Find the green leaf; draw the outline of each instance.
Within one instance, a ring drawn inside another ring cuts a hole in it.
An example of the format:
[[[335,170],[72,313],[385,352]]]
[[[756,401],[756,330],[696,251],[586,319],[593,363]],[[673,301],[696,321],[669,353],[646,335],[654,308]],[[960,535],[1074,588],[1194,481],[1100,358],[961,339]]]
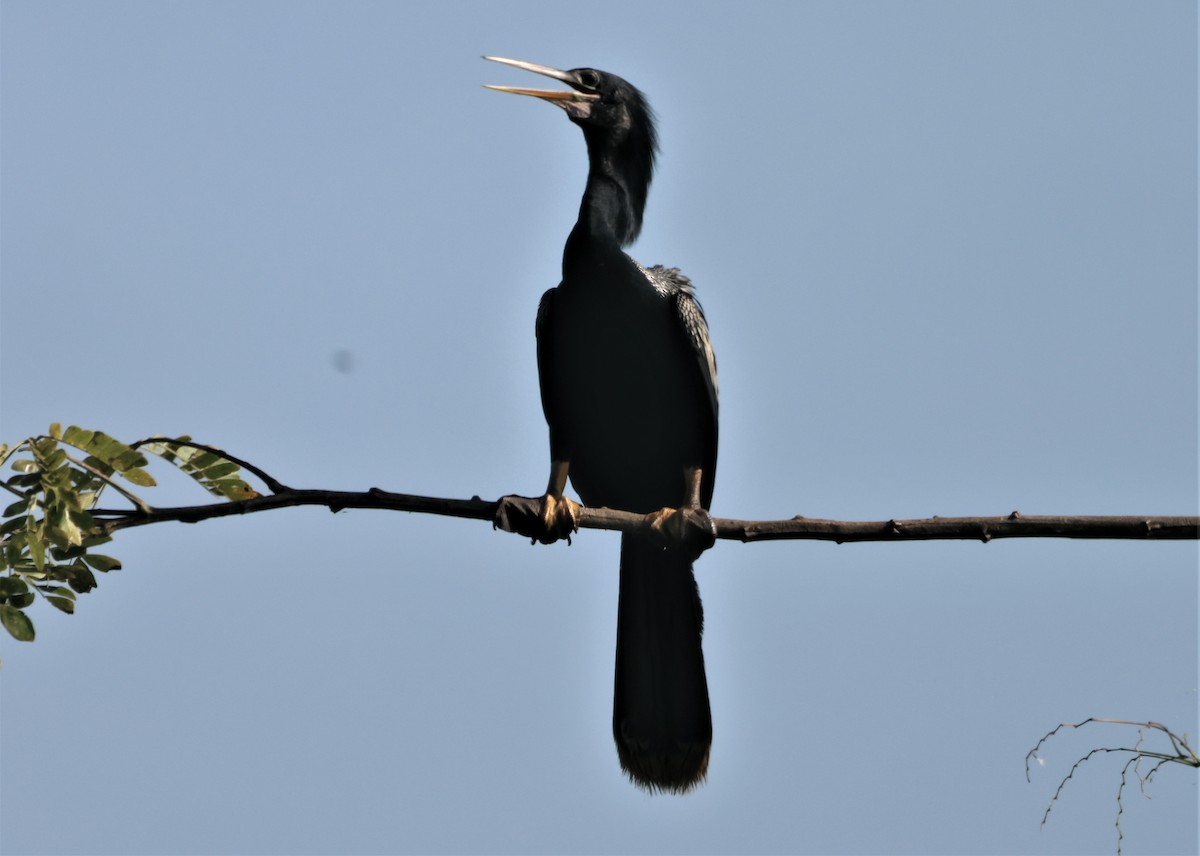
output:
[[[63,547],[53,546],[49,548],[49,554],[53,560],[57,562],[68,561],[82,556],[88,551],[81,545]]]
[[[119,560],[111,557],[99,554],[87,554],[82,557],[83,561],[89,566],[100,572],[107,572],[115,570],[121,570],[122,566]]]
[[[42,467],[47,470],[54,470],[65,464],[67,456],[66,452],[60,448],[55,448],[43,456]]]
[[[35,601],[35,596],[33,592],[29,592],[23,595],[12,596],[8,599],[10,604],[14,607],[22,610],[30,606]]]
[[[77,426],[69,426],[63,434],[63,441],[79,449],[86,449],[91,442],[94,436],[94,432],[83,429]]]
[[[156,483],[152,476],[146,470],[139,468],[131,468],[122,471],[123,477],[132,483],[142,487],[155,487]]]
[[[179,442],[190,442],[191,438],[187,434],[173,440],[168,438],[160,438],[157,442],[141,447],[144,451],[157,455],[183,469],[190,460],[200,454],[202,450],[189,446],[180,446]]]
[[[190,460],[191,466],[198,470],[203,470],[223,460],[215,454],[206,450],[198,450],[200,453]]]
[[[223,479],[212,482],[209,486],[221,495],[230,500],[247,500],[261,495],[243,480],[234,478],[235,479]]]
[[[24,556],[24,543],[23,536],[13,536],[8,542],[3,545],[4,565],[9,568],[14,568],[22,564]]]
[[[122,471],[146,465],[146,459],[142,454],[103,432],[74,432],[69,428],[64,441],[80,447],[90,455],[85,462],[108,475],[114,470]]]
[[[88,445],[88,452],[110,461],[124,453],[129,448],[119,441],[103,432],[97,431]]]
[[[58,609],[69,614],[74,614],[76,594],[71,589],[59,586],[40,585],[37,587],[44,592],[48,603]]]
[[[74,601],[76,597],[75,593],[68,588],[61,586],[42,584],[38,584],[37,588],[48,596],[52,596],[64,598]]]
[[[25,613],[11,605],[7,604],[0,604],[0,622],[13,638],[19,641],[32,642],[35,636],[33,624]]]
[[[0,516],[7,518],[26,513],[29,509],[31,504],[31,498],[25,498],[18,501],[5,508]]]
[[[82,541],[82,532],[66,508],[61,506],[47,510],[47,522],[50,528],[47,532],[47,536],[62,546],[71,545],[80,545]]]
[[[0,525],[0,536],[7,536],[18,530],[26,528],[28,517],[24,515],[18,517],[14,517]]]
[[[96,526],[94,518],[90,512],[74,508],[69,509],[69,516],[74,523],[82,530],[87,531],[93,530]]]
[[[32,442],[32,447],[34,452],[41,457],[46,457],[55,451],[58,445],[56,440],[51,437],[41,437]]]
[[[45,565],[46,553],[46,546],[37,533],[31,533],[28,543],[31,558],[38,571],[42,571]]]
[[[13,462],[12,469],[18,472],[25,473],[37,473],[40,469],[39,465],[35,460],[29,459],[21,459]]]
[[[75,610],[75,601],[64,597],[48,596],[45,599],[50,605],[66,613],[73,614]],[[68,588],[64,591],[70,591]]]
[[[73,590],[81,594],[86,593],[96,588],[97,582],[91,571],[84,565],[77,563],[63,568],[66,581]]]
[[[90,453],[104,460],[117,470],[123,472],[132,468],[144,466],[147,462],[142,454],[116,439],[98,431],[87,449]]]
[[[28,592],[29,588],[25,580],[18,576],[8,575],[0,577],[0,596],[16,596],[24,594]]]
[[[203,476],[210,480],[216,480],[236,472],[240,469],[238,465],[229,461],[221,461],[206,468],[203,472]]]
[[[57,440],[62,440],[62,429],[60,423],[55,422],[50,424],[48,433]]]
[[[83,463],[87,466],[106,476],[110,475],[114,472],[114,468],[107,462],[94,455],[89,455],[84,459]]]

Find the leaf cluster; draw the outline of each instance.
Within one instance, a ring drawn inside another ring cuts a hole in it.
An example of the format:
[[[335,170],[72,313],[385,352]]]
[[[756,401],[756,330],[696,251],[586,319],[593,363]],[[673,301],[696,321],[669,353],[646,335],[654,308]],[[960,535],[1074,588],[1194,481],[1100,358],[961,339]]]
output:
[[[260,494],[239,476],[241,469],[238,463],[224,456],[217,450],[191,442],[189,437],[185,436],[176,439],[154,438],[135,444],[137,448],[155,455],[172,464],[191,477],[208,492],[225,500],[237,501],[255,498]]]
[[[0,480],[0,486],[18,498],[0,514],[0,623],[16,641],[33,641],[36,632],[26,610],[39,598],[63,612],[74,613],[77,596],[97,587],[95,572],[104,573],[122,568],[118,559],[94,551],[112,538],[92,514],[105,490],[115,490],[135,507],[128,513],[149,513],[152,508],[126,486],[149,489],[157,484],[146,468],[146,451],[173,464],[214,494],[227,499],[244,499],[257,493],[238,477],[239,465],[221,457],[216,451],[191,443],[189,438],[153,438],[130,446],[102,432],[53,423],[47,435],[29,438],[12,446],[0,444],[0,469],[10,468],[16,474]]]

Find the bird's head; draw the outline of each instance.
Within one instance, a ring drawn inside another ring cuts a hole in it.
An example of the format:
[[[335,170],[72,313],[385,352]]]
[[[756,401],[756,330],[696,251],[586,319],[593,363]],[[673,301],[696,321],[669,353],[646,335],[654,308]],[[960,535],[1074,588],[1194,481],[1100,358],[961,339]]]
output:
[[[613,74],[591,68],[578,68],[564,71],[523,61],[485,55],[484,59],[509,65],[556,79],[569,85],[572,90],[550,90],[491,85],[484,86],[494,90],[540,98],[561,107],[573,121],[585,128],[592,127],[618,132],[628,128],[645,127],[653,128],[653,115],[645,96],[627,81]]]
[[[528,62],[491,56],[483,58],[537,73],[566,83],[571,89],[550,90],[491,85],[486,88],[514,94],[532,96],[561,107],[575,124],[581,127],[587,142],[592,169],[614,179],[624,191],[623,214],[617,218],[620,244],[624,245],[635,238],[640,229],[642,214],[653,173],[657,142],[654,115],[645,97],[637,88],[616,75],[591,68],[578,68],[564,71]]]
[[[484,59],[509,65],[559,80],[571,87],[567,90],[550,90],[491,85],[485,87],[499,91],[536,97],[561,107],[575,124],[582,128],[590,144],[599,143],[607,147],[626,149],[626,156],[641,154],[648,173],[652,168],[654,155],[657,149],[657,138],[653,113],[646,98],[637,88],[616,75],[591,68],[578,68],[564,71],[523,61],[485,55]]]

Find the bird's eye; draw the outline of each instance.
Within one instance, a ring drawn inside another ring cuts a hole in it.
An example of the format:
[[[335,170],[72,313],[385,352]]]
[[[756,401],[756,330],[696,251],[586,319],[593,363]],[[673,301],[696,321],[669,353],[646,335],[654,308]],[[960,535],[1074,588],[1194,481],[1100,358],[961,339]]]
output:
[[[585,86],[589,88],[595,88],[599,85],[600,79],[599,74],[593,70],[588,69],[580,72],[580,82]]]

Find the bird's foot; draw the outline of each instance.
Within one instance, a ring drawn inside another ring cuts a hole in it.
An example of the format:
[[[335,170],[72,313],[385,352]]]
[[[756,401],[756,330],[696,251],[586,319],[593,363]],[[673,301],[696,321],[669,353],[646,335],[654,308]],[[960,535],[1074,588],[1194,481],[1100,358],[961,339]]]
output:
[[[495,527],[522,535],[542,544],[550,544],[565,538],[570,543],[572,533],[578,531],[581,505],[567,498],[547,494],[537,498],[514,496],[506,496],[500,499],[493,522]]]
[[[677,509],[664,508],[649,515],[649,529],[652,535],[663,547],[680,551],[694,560],[716,543],[716,527],[708,511],[698,506],[684,506]]]

